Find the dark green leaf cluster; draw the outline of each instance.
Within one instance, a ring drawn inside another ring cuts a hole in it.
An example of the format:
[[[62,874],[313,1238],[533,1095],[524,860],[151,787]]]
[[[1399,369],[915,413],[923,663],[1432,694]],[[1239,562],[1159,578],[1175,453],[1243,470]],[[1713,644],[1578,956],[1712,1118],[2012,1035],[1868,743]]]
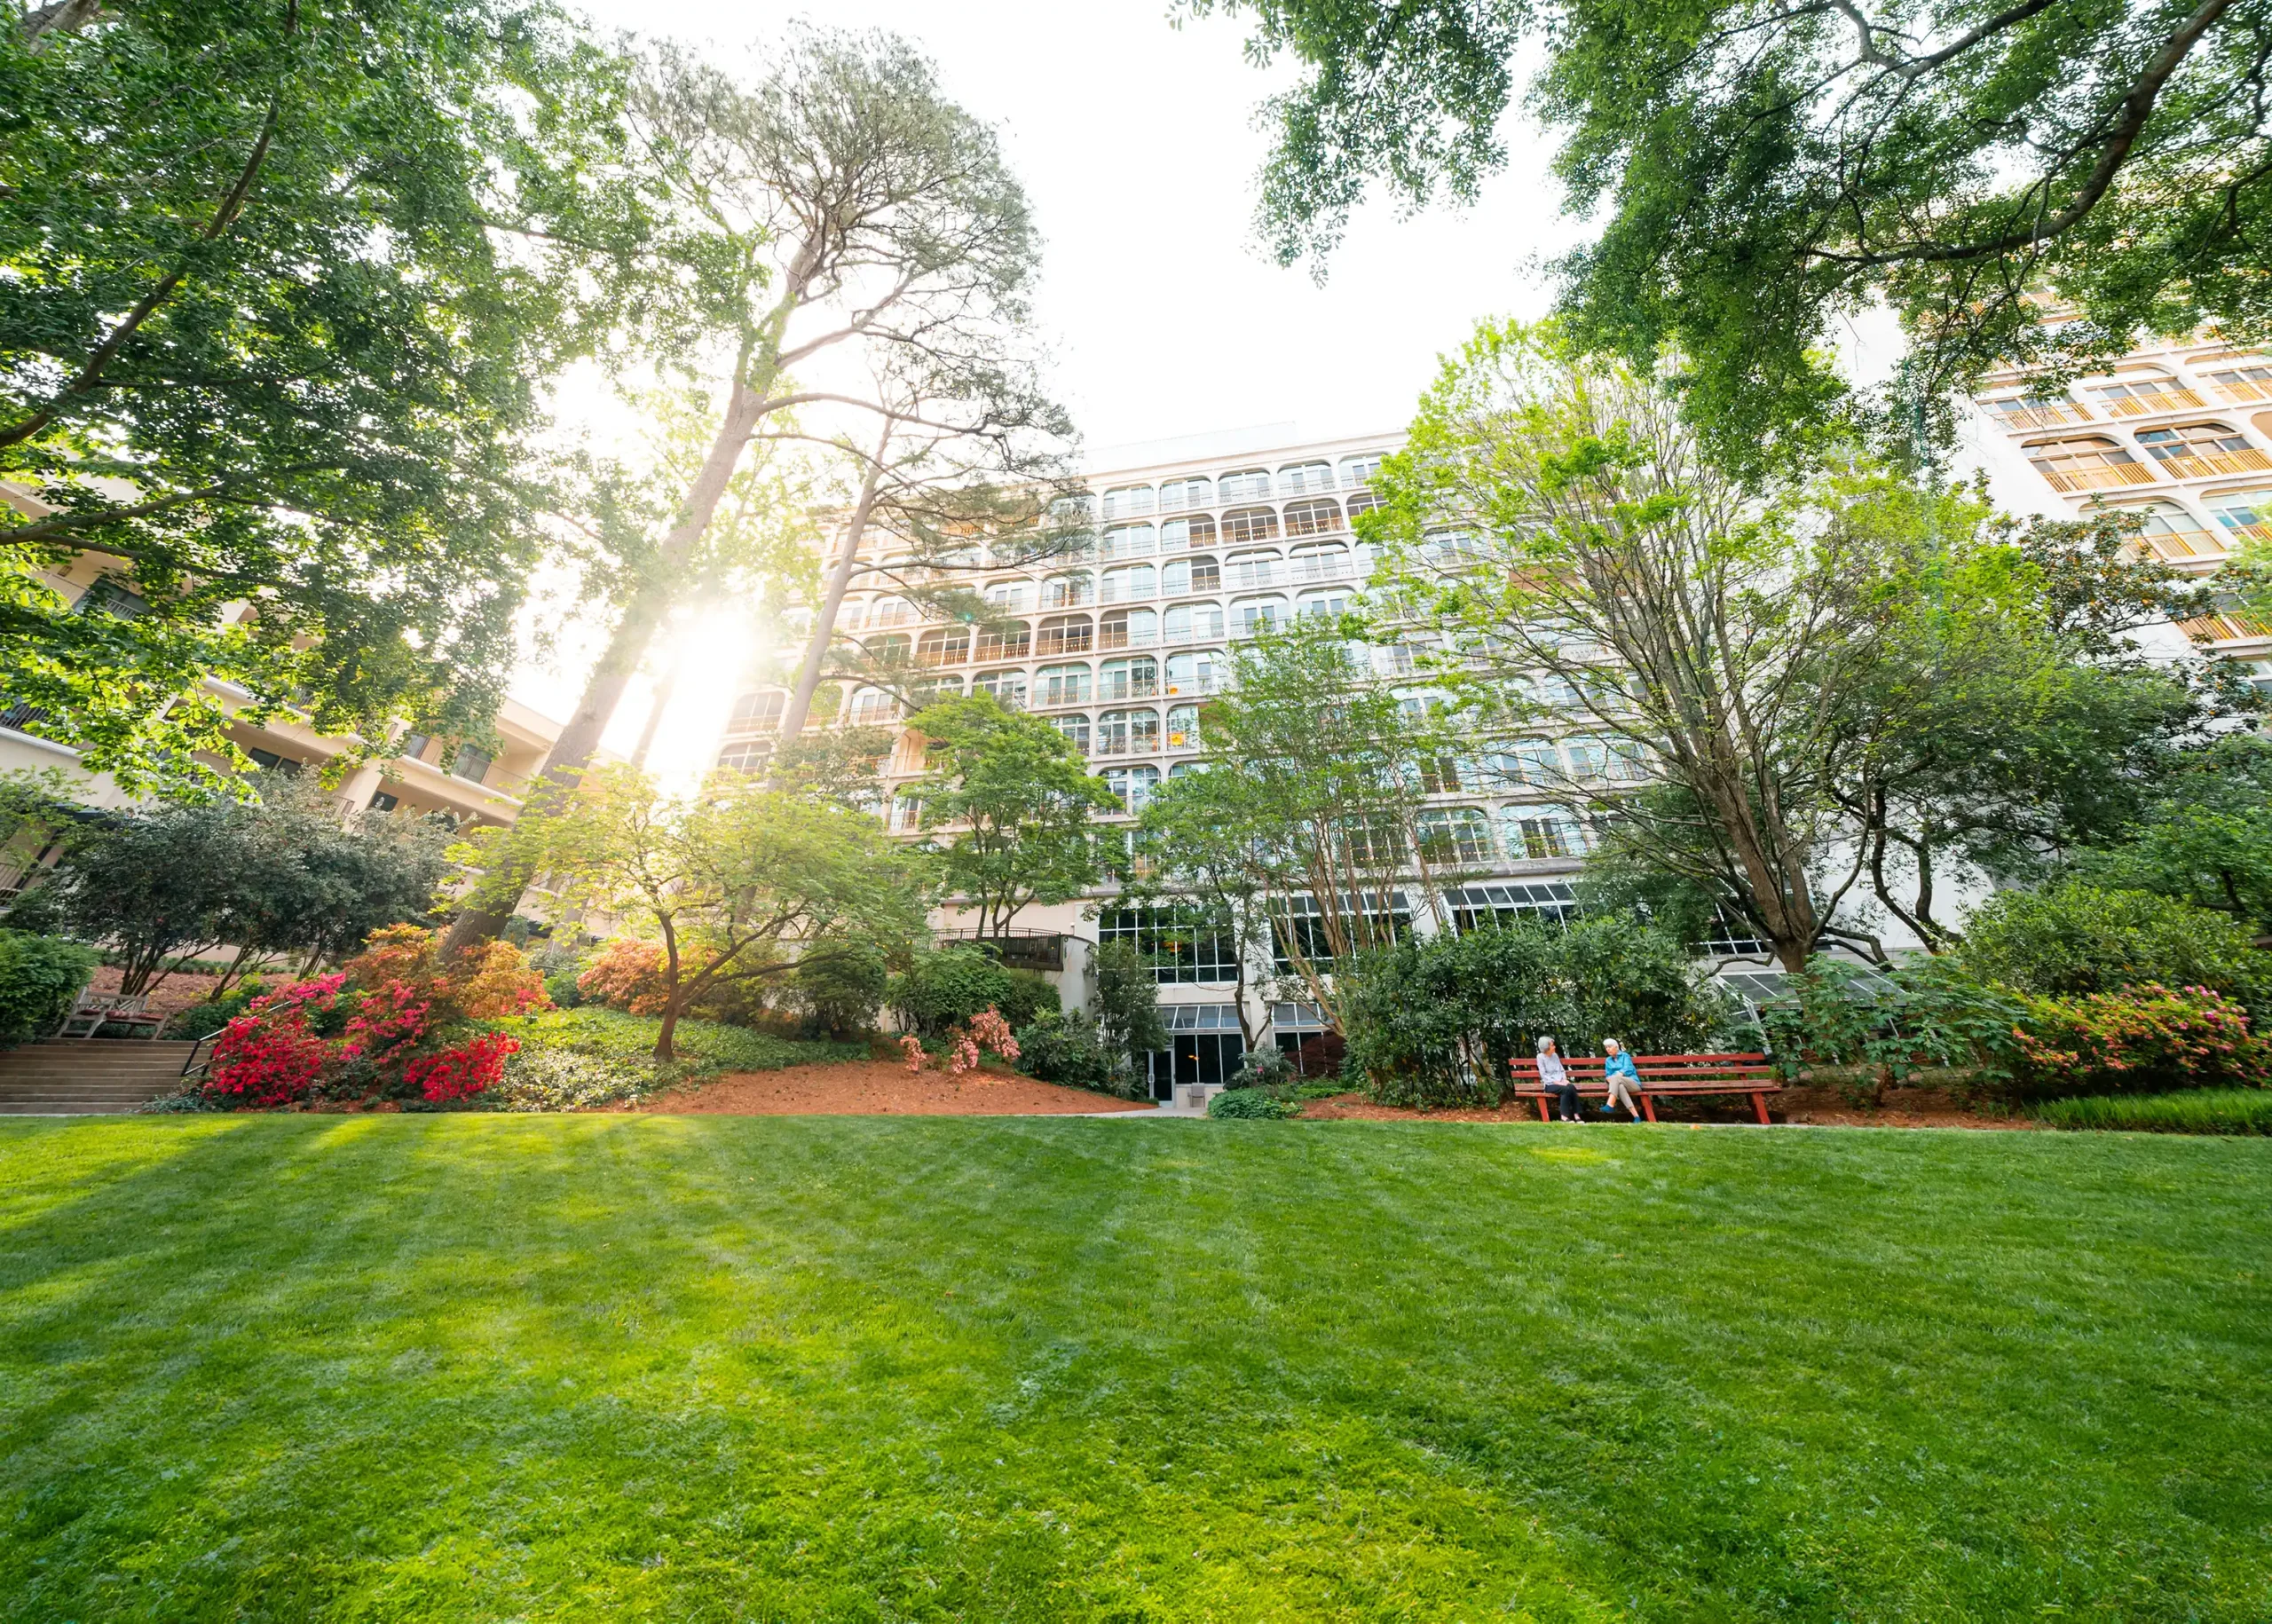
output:
[[[23,1043],[52,1033],[67,1014],[100,962],[100,953],[83,944],[16,930],[0,929],[0,1048]]]

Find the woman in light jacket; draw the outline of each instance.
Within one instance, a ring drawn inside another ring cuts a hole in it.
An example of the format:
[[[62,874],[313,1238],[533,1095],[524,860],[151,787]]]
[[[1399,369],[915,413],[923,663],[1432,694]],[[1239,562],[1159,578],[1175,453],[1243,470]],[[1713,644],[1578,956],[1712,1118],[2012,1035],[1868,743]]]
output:
[[[1605,1039],[1605,1080],[1608,1092],[1601,1110],[1603,1114],[1611,1114],[1616,1105],[1621,1102],[1636,1122],[1643,1117],[1636,1092],[1639,1078],[1633,1060],[1623,1049],[1618,1039]]]
[[[1536,1067],[1543,1092],[1556,1105],[1556,1120],[1565,1122],[1582,1122],[1579,1092],[1576,1085],[1569,1077],[1553,1037],[1540,1037],[1536,1045]]]

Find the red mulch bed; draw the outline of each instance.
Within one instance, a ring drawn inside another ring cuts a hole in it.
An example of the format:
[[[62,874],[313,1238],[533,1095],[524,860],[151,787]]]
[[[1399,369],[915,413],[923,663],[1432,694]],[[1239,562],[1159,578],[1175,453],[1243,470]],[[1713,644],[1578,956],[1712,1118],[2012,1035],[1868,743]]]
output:
[[[1939,1091],[1905,1090],[1897,1092],[1896,1102],[1882,1108],[1850,1106],[1833,1089],[1795,1089],[1771,1098],[1770,1108],[1778,1122],[1805,1125],[1996,1130],[2036,1129],[2041,1124],[2022,1118],[1981,1114],[1961,1108]],[[1380,1105],[1353,1092],[1304,1102],[1303,1120],[1432,1121],[1466,1123],[1539,1123],[1535,1105],[1531,1100],[1508,1101],[1495,1109],[1421,1109]],[[1684,1100],[1658,1106],[1668,1120],[1658,1125],[1676,1126],[1704,1121],[1747,1123],[1753,1121],[1747,1099]],[[1587,1124],[1625,1125],[1629,1120],[1621,1111],[1613,1117],[1599,1116],[1590,1100],[1584,1108]]]
[[[936,1069],[911,1075],[903,1063],[866,1060],[796,1066],[776,1071],[730,1073],[651,1098],[626,1108],[650,1113],[764,1115],[806,1114],[1004,1116],[1059,1115],[1151,1109],[1148,1102],[1129,1101],[1024,1077],[982,1071],[955,1076]]]
[[[148,992],[150,1011],[170,1014],[206,999],[219,979],[216,975],[178,971],[166,975]],[[122,973],[117,967],[106,965],[98,967],[90,984],[91,990],[103,994],[116,994],[120,989]]]

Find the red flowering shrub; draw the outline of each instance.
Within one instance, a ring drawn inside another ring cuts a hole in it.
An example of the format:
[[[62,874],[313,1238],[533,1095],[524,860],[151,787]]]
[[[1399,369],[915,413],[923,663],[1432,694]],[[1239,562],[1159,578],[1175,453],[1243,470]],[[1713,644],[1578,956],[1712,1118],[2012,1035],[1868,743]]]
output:
[[[327,1012],[335,1005],[346,977],[335,974],[291,985],[253,1001],[246,1014],[231,1021],[217,1041],[207,1084],[208,1090],[258,1108],[271,1108],[305,1100],[334,1060],[330,1045],[310,1029],[311,1012]]]
[[[505,1057],[520,1051],[519,1040],[507,1034],[493,1032],[481,1035],[467,1045],[410,1060],[403,1069],[406,1082],[419,1088],[429,1103],[441,1104],[482,1092],[502,1081]]]
[[[611,1007],[635,1014],[659,1014],[665,1007],[664,950],[659,942],[620,937],[606,943],[591,965],[578,976],[577,987],[586,997]]]
[[[406,924],[375,931],[367,940],[365,951],[343,967],[350,982],[359,989],[380,989],[398,981],[410,991],[404,1003],[427,1002],[433,1022],[445,1025],[459,1020],[486,1020],[522,1014],[548,1007],[541,977],[513,945],[498,940],[462,951],[453,963],[444,964],[440,940],[435,932]]]
[[[2218,993],[2199,986],[2177,989],[2152,983],[2071,998],[2026,997],[2024,1024],[2016,1030],[2021,1054],[2014,1082],[2018,1092],[2030,1096],[2148,1092],[2217,1085],[2263,1086],[2272,1083],[2272,1045],[2252,1031],[2247,1013]]]
[[[358,1008],[346,1023],[344,1053],[347,1058],[360,1056],[381,1067],[414,1050],[435,1025],[436,989],[429,982],[419,985],[392,978],[367,990]]]

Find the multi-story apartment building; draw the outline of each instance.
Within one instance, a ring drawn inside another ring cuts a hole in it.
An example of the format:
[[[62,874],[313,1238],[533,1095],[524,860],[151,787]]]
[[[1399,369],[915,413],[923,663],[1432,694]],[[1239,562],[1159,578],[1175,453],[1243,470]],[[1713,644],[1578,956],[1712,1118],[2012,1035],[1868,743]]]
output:
[[[1349,522],[1375,503],[1370,481],[1396,434],[1284,444],[1253,437],[1096,469],[1089,478],[1097,540],[1084,555],[984,572],[977,583],[1005,624],[996,631],[925,620],[918,607],[886,591],[852,592],[835,629],[878,654],[911,656],[941,693],[981,692],[1047,719],[1093,760],[1124,808],[1108,823],[1129,824],[1159,783],[1195,769],[1203,750],[1201,701],[1219,690],[1237,641],[1298,616],[1339,614],[1369,574],[1372,561]],[[1417,897],[1391,899],[1423,932],[1491,913],[1569,914],[1585,843],[1582,829],[1547,797],[1564,776],[1602,777],[1621,769],[1624,758],[1572,725],[1541,729],[1487,763],[1448,763],[1433,778],[1428,818],[1467,877],[1446,888],[1440,919]],[[1156,1081],[1214,1081],[1235,1065],[1242,1037],[1227,943],[1185,932],[1157,962],[1164,1009],[1177,1044],[1171,1060],[1156,1064]],[[1156,944],[1156,922],[1101,892],[1079,903],[1026,911],[1018,926],[1036,933],[1032,962],[1063,970],[1069,1003],[1078,998],[1086,945],[1123,937]],[[783,686],[761,683],[738,697],[719,757],[720,765],[752,769],[765,759],[787,698]],[[1314,1006],[1251,993],[1245,1027],[1287,1048],[1323,1027]],[[904,707],[890,691],[856,687],[833,713],[846,726],[896,722]],[[904,741],[885,765],[888,792],[920,771],[919,741]],[[1375,649],[1376,674],[1390,685],[1416,675],[1408,650]],[[895,796],[888,803],[895,828],[911,833],[913,807]],[[896,541],[871,535],[863,554],[888,561]],[[1249,983],[1267,982],[1273,966],[1255,965]]]
[[[2017,372],[1992,376],[1975,400],[1986,422],[2026,461],[2062,505],[2079,514],[2107,510],[2138,512],[2145,520],[2142,546],[2189,574],[2213,579],[2243,540],[2272,541],[2272,357],[2203,336],[2192,342],[2152,343],[2134,351],[2108,372],[2054,388]],[[2181,628],[2197,643],[2249,666],[2260,683],[2272,688],[2272,622],[2231,605]]]

